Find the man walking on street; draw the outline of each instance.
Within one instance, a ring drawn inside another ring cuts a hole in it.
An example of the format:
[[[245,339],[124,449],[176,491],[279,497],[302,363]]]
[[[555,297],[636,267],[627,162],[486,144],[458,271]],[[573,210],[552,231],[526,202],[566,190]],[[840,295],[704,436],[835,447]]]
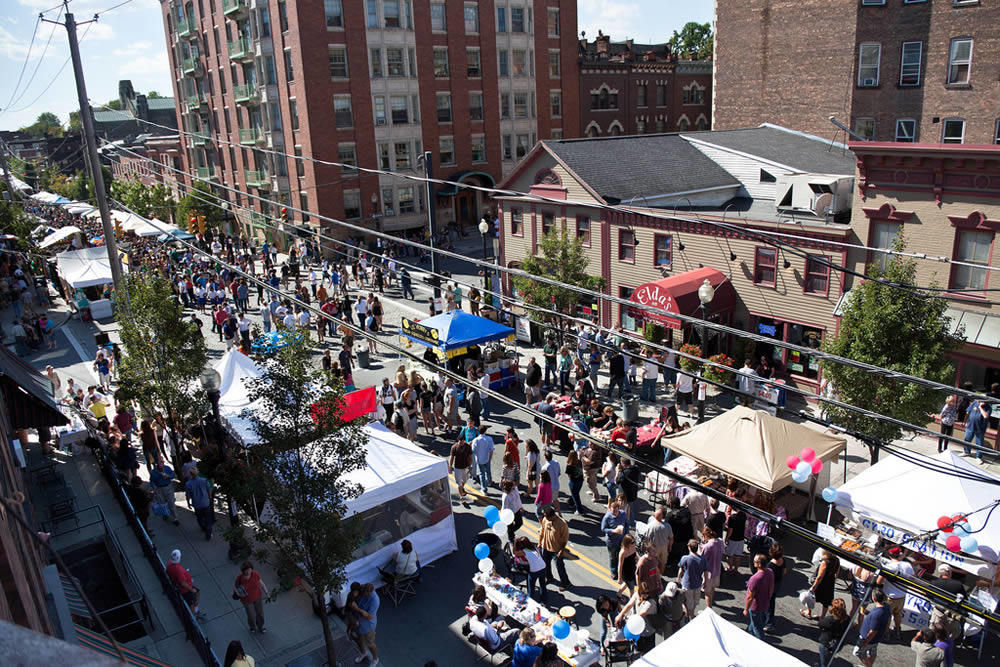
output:
[[[757,554],[754,559],[754,567],[755,571],[748,581],[743,615],[749,618],[748,623],[748,631],[761,641],[766,641],[763,629],[766,623],[769,606],[774,587],[774,573],[767,565],[767,556],[763,554]]]
[[[603,450],[592,440],[580,455],[586,484],[590,492],[591,499],[595,502],[599,502],[600,496],[598,489],[597,477],[601,470],[604,460]]]
[[[199,610],[200,590],[193,586],[193,580],[188,570],[180,565],[181,551],[175,548],[171,554],[169,562],[164,570],[198,621],[203,622],[207,619],[205,614]]]
[[[620,349],[615,349],[612,353],[609,362],[609,373],[610,377],[607,391],[607,395],[610,400],[614,387],[618,386],[618,396],[620,400],[625,387],[626,370],[625,359]]]
[[[150,483],[153,488],[154,497],[153,499],[156,504],[165,506],[167,514],[160,513],[164,521],[171,520],[175,526],[181,525],[175,514],[175,500],[173,484],[174,471],[160,459],[156,464],[150,475]]]
[[[877,649],[878,645],[885,635],[889,627],[891,614],[886,604],[886,595],[880,590],[876,589],[872,596],[873,605],[865,616],[862,622],[858,639],[858,643],[853,652],[866,667],[872,667],[877,656]]]
[[[551,562],[555,558],[557,571],[560,579],[560,590],[565,591],[571,587],[565,566],[564,553],[569,541],[569,526],[555,511],[555,509],[550,505],[544,508],[540,531],[539,544],[542,550],[542,556],[546,566],[546,576],[551,582],[552,578]]]
[[[488,495],[489,488],[492,484],[491,469],[491,462],[495,445],[492,437],[486,434],[487,427],[483,425],[479,427],[479,435],[473,440],[471,444],[477,467],[478,479],[482,492]]]
[[[459,494],[461,502],[466,502],[466,491],[465,486],[469,477],[469,472],[472,462],[473,453],[472,448],[464,438],[460,438],[451,448],[449,459],[449,472],[453,474],[455,482],[458,487]]]
[[[211,501],[211,492],[207,478],[200,477],[196,466],[189,469],[189,479],[185,485],[185,493],[189,508],[193,508],[199,526],[205,535],[206,540],[211,540],[214,517]]]
[[[527,366],[525,373],[525,392],[526,404],[530,405],[540,399],[542,380],[542,372],[534,357],[531,357]]]
[[[400,282],[402,289],[402,295],[404,299],[408,299],[415,300],[415,295],[412,286],[412,280],[410,274],[404,266],[399,273]]]
[[[255,571],[250,561],[245,561],[241,567],[241,571],[234,583],[234,593],[243,605],[246,612],[249,628],[251,633],[257,632],[262,634],[266,632],[264,625],[263,604],[262,606],[263,597],[268,595],[267,587],[262,580],[259,573]]]
[[[673,541],[673,531],[666,517],[666,508],[662,505],[657,508],[647,524],[647,529],[645,536],[648,543],[655,548],[655,553],[660,572],[665,572]]]
[[[601,521],[601,530],[605,537],[608,552],[611,577],[617,580],[619,555],[623,538],[628,531],[628,519],[623,509],[618,506],[617,498],[610,498],[607,510]]]
[[[557,356],[558,348],[550,335],[546,340],[543,350],[544,363],[545,367],[544,372],[544,384],[549,387],[553,387],[558,379],[557,364]]]
[[[377,619],[376,615],[380,605],[380,599],[374,588],[373,584],[369,583],[362,587],[361,595],[356,602],[359,612],[358,625],[357,629],[358,637],[356,641],[357,645],[361,651],[361,655],[355,658],[355,663],[360,663],[370,657],[370,667],[374,667],[379,664],[378,653],[375,641]]]

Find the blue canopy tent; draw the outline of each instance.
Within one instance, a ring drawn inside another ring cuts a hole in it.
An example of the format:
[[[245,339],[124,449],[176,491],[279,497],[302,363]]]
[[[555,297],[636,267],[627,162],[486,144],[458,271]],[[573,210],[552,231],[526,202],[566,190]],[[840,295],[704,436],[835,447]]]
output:
[[[156,239],[160,242],[177,241],[188,241],[197,238],[192,234],[180,229],[173,229],[168,232],[159,235]]]

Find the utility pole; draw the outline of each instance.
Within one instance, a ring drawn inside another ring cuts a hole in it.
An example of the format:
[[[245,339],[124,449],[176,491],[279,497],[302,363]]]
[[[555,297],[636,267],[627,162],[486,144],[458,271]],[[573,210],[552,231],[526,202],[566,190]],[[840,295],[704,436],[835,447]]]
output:
[[[441,295],[440,282],[438,275],[438,269],[437,256],[435,250],[436,220],[436,204],[435,187],[431,180],[433,176],[433,166],[432,155],[431,151],[426,151],[423,156],[426,192],[426,200],[428,208],[429,240],[428,244],[431,248],[430,263],[431,276],[434,281],[434,300],[440,299]]]
[[[0,165],[4,172],[4,176],[8,190],[8,200],[13,202],[15,190],[13,186],[12,177],[7,159],[7,147],[5,143],[0,142]]]
[[[80,108],[80,116],[86,148],[86,153],[102,222],[105,246],[108,254],[114,287],[119,296],[116,306],[127,310],[127,302],[124,297],[123,286],[123,271],[117,247],[114,227],[111,219],[103,177],[97,149],[92,110],[89,103],[82,66],[77,35],[77,24],[72,13],[65,11],[65,25],[67,31]],[[53,24],[58,22],[42,19]],[[68,0],[64,5],[68,10]]]

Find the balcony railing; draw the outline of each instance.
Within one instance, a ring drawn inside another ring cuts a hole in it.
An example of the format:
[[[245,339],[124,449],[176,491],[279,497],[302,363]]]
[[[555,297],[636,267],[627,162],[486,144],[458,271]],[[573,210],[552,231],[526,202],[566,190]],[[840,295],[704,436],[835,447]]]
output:
[[[245,170],[244,172],[246,184],[249,187],[265,188],[270,186],[270,181],[265,171],[261,170]]]
[[[197,132],[191,134],[191,142],[192,146],[204,146],[208,144],[211,140],[210,134]]]
[[[210,167],[196,167],[196,173],[199,179],[206,179],[215,180],[215,172],[214,168]]]
[[[247,129],[239,129],[239,143],[245,145],[254,145],[264,140],[263,133],[257,128],[251,128]]]
[[[195,57],[187,58],[182,60],[182,70],[184,74],[199,75],[203,72],[200,59],[201,58]]]
[[[242,85],[233,87],[235,103],[248,103],[255,104],[259,103],[260,97],[256,86],[252,85]]]
[[[177,33],[179,37],[190,37],[193,32],[191,27],[187,20],[182,19],[177,21]]]
[[[237,61],[242,61],[253,57],[253,52],[251,48],[251,44],[249,38],[244,38],[231,42],[227,44],[229,59]]]
[[[196,112],[206,101],[204,94],[196,94],[187,97],[185,100],[185,106],[188,113]]]
[[[248,11],[249,7],[248,0],[223,0],[222,4],[224,15],[228,16],[232,16],[244,14]]]

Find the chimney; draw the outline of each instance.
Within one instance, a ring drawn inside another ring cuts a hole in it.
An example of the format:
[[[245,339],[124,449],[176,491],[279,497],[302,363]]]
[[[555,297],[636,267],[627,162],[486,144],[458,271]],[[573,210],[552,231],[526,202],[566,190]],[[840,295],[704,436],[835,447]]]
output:
[[[595,41],[597,53],[599,57],[607,58],[609,53],[610,37],[603,34],[603,32],[599,30],[598,35]]]

